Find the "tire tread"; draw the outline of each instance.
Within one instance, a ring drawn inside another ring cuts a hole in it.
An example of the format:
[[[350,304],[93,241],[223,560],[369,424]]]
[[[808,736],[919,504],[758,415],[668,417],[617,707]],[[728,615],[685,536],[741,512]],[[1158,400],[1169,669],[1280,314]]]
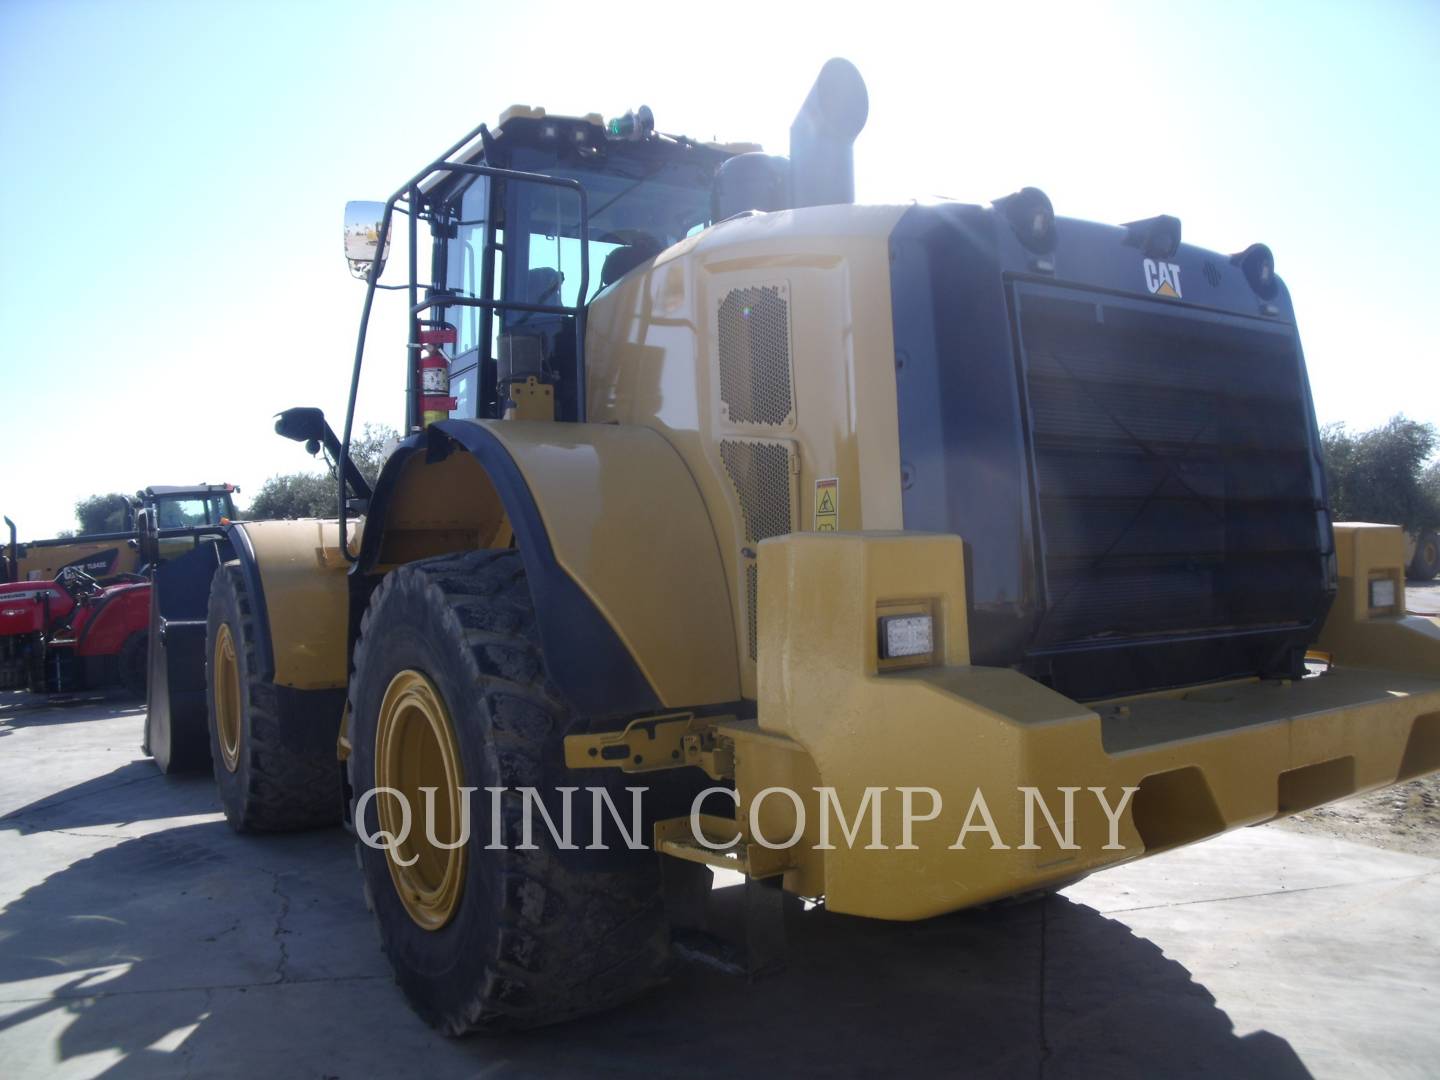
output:
[[[242,677],[245,682],[243,701],[248,702],[247,714],[242,721],[241,753],[249,758],[238,772],[245,784],[237,814],[227,813],[233,827],[240,832],[290,832],[333,825],[340,819],[341,799],[338,763],[333,752],[304,752],[286,744],[275,685],[260,677],[257,615],[238,563],[230,562],[218,568],[211,593],[211,618],[223,603],[222,589],[234,592],[240,623],[231,629],[243,654]],[[213,709],[214,694],[212,666],[213,642],[207,639],[206,671],[211,751],[217,781],[224,783],[225,769]]]
[[[534,825],[535,851],[515,851],[522,834],[522,798],[514,789],[501,795],[502,852],[488,852],[497,871],[490,880],[497,923],[484,974],[464,999],[438,1005],[411,998],[430,1022],[452,1035],[522,1029],[560,1022],[616,1006],[661,982],[668,957],[668,934],[658,880],[630,869],[582,872],[568,865],[540,822]],[[519,553],[514,550],[487,550],[435,557],[394,570],[379,585],[363,618],[354,658],[357,683],[375,646],[372,615],[395,589],[420,590],[443,621],[451,638],[466,651],[502,782],[508,787],[564,783],[563,736],[579,726],[547,677],[534,610]],[[352,774],[352,785],[358,793],[363,787]],[[351,716],[359,716],[352,696]],[[392,962],[396,959],[382,931]]]

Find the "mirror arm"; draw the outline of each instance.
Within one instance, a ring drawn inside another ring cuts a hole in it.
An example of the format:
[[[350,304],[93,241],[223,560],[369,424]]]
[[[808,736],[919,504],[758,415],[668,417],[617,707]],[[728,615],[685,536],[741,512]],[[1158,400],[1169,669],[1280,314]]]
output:
[[[373,491],[356,464],[347,454],[344,455],[343,474],[353,497],[367,502],[373,497]],[[337,472],[341,463],[341,443],[327,422],[322,442],[331,458],[337,462]]]
[[[351,553],[348,541],[347,507],[345,486],[350,473],[358,471],[350,460],[349,453],[360,376],[369,321],[381,265],[377,261],[371,265],[366,277],[367,287],[361,315],[352,369],[343,438],[336,451],[339,548],[347,561],[354,563],[357,557]],[[386,203],[379,230],[377,251],[385,251],[394,205],[400,193],[396,192]],[[326,424],[330,438],[335,437]]]

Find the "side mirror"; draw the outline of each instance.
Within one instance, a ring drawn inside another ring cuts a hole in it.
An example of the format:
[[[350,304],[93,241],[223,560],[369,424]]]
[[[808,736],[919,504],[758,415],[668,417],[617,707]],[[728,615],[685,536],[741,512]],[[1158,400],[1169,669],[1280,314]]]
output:
[[[295,407],[284,411],[277,415],[275,430],[279,435],[297,442],[322,442],[328,429],[322,410],[314,407]]]
[[[364,279],[369,274],[372,264],[378,263],[376,277],[383,271],[384,263],[389,253],[389,236],[385,238],[384,250],[380,250],[379,235],[384,213],[384,204],[376,202],[354,201],[346,203],[344,233],[346,258],[353,276]]]
[[[312,407],[295,407],[277,414],[275,429],[278,434],[293,440],[305,443],[307,451],[314,454],[323,446],[332,459],[338,461],[341,451],[341,442],[325,420],[322,409]],[[352,458],[346,461],[345,476],[346,482],[352,492],[359,498],[368,500],[372,494],[371,488]]]

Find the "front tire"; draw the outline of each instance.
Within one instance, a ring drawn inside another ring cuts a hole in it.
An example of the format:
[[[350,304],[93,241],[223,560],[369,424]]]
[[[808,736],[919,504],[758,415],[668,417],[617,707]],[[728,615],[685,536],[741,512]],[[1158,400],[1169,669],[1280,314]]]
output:
[[[130,697],[144,701],[147,695],[148,643],[148,630],[139,630],[132,633],[123,644],[118,657],[119,678],[125,693]]]
[[[207,712],[212,765],[226,819],[237,832],[302,830],[336,824],[343,808],[339,767],[333,746],[300,747],[294,732],[287,732],[275,685],[258,676],[258,632],[255,609],[237,562],[221,565],[212,579],[207,624],[206,647]]]
[[[409,564],[390,572],[376,590],[362,622],[351,685],[352,750],[349,762],[357,835],[373,837],[383,824],[395,831],[398,800],[383,794],[363,798],[379,781],[404,793],[414,810],[411,837],[397,847],[398,859],[366,843],[358,846],[366,885],[397,980],[417,1013],[448,1034],[536,1027],[615,1007],[661,981],[668,956],[668,937],[656,855],[608,839],[610,851],[559,850],[536,810],[532,850],[520,850],[523,787],[535,788],[558,825],[559,786],[583,787],[563,766],[563,739],[581,726],[547,678],[532,602],[520,556],[511,550],[462,553]],[[447,853],[424,838],[422,787],[436,787],[435,839],[442,844],[459,840],[460,786],[472,786],[468,844]],[[576,798],[574,843],[590,844],[589,798]],[[487,788],[504,788],[497,826]],[[491,848],[492,825],[498,828],[501,846]],[[596,784],[615,780],[595,772]],[[621,790],[615,805],[629,805]]]

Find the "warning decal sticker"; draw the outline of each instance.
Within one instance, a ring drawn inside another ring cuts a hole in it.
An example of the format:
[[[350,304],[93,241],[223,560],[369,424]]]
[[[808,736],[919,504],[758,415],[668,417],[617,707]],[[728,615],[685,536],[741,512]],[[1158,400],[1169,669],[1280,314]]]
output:
[[[814,531],[838,531],[838,478],[816,479],[815,486],[814,509]]]

